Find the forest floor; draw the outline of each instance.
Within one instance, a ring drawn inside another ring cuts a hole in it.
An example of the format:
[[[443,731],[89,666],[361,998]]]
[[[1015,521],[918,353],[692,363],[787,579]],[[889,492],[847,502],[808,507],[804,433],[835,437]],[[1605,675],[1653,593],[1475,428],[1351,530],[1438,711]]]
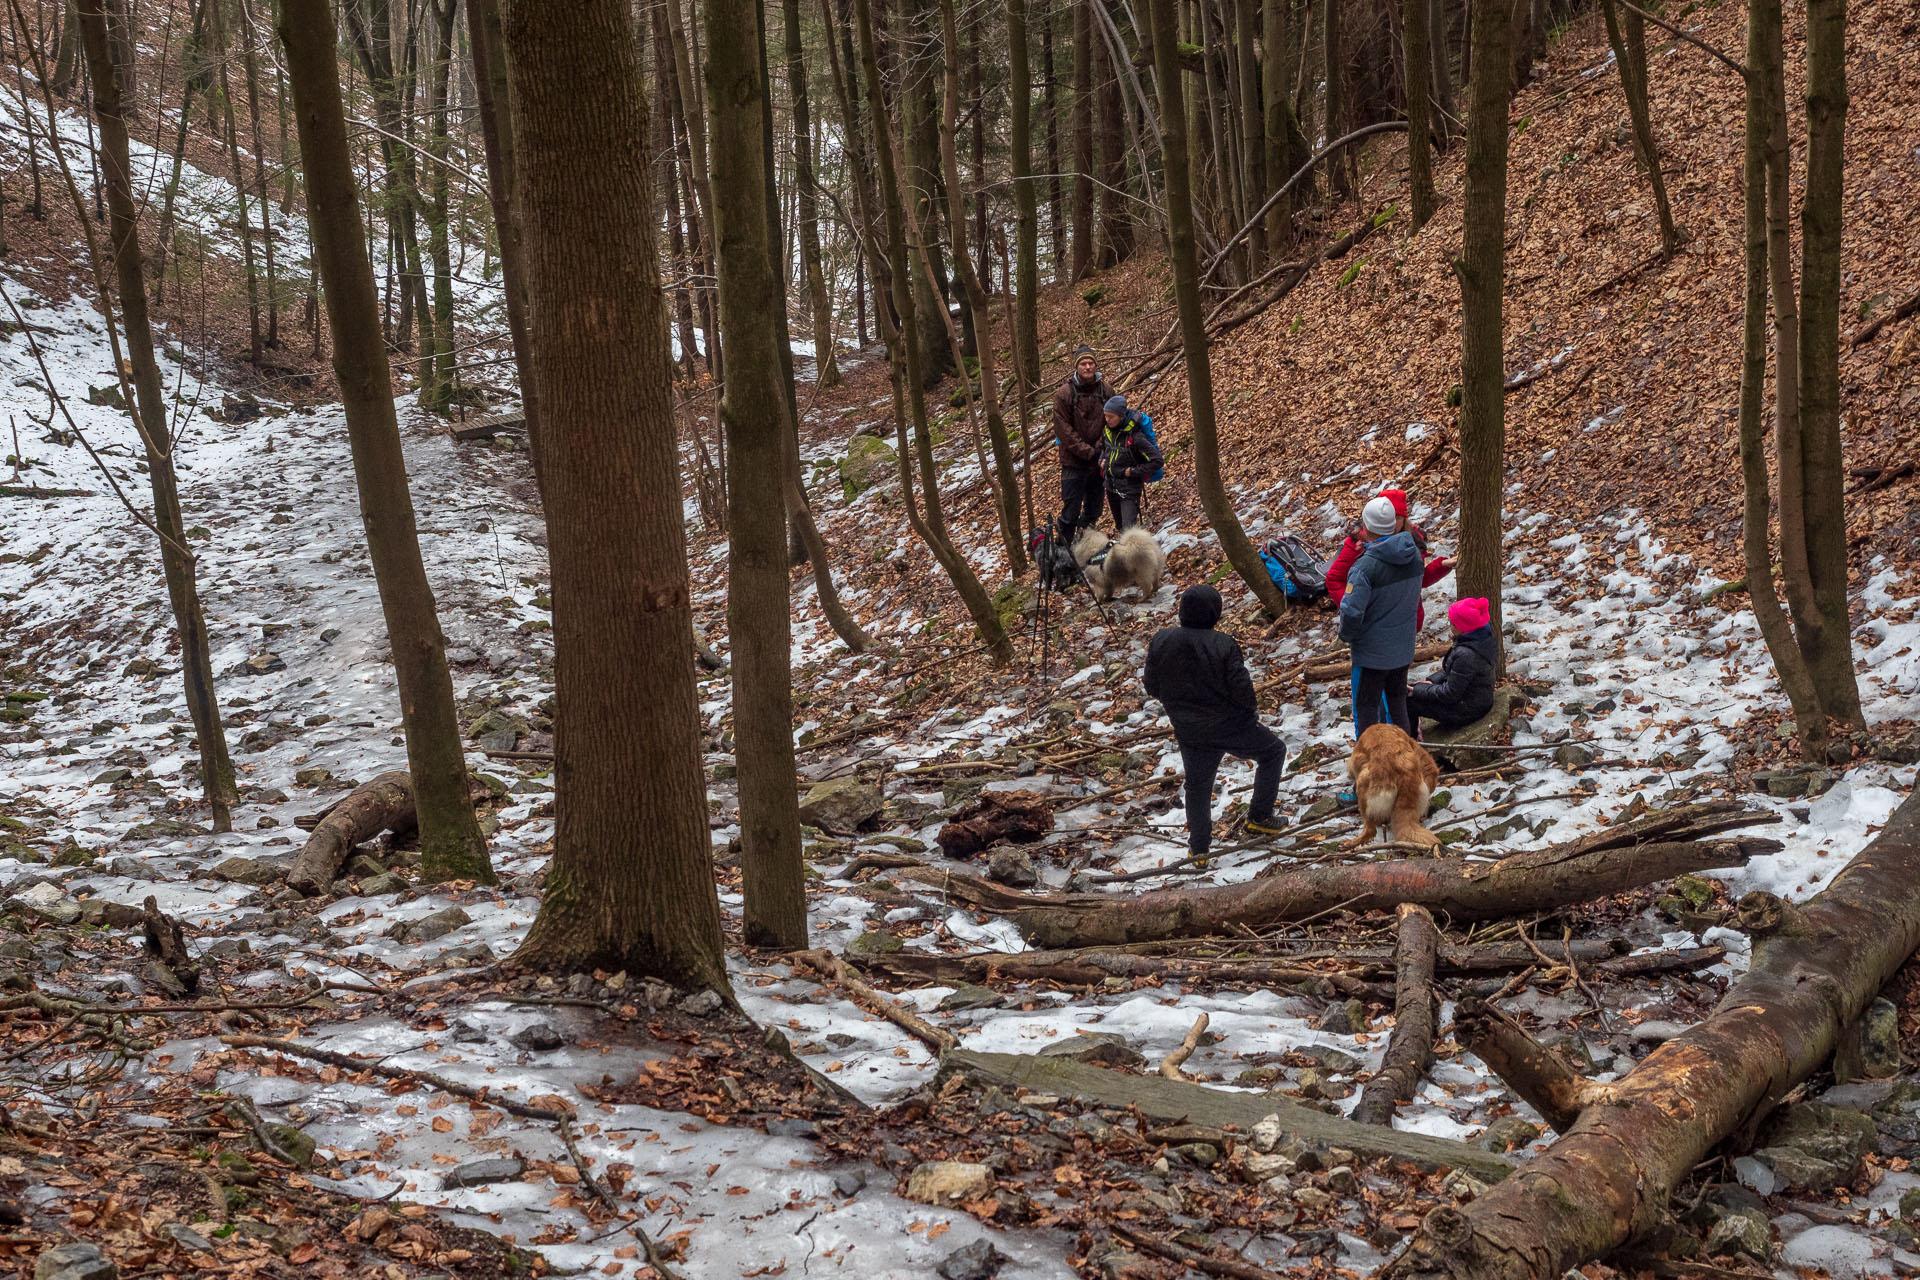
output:
[[[1516,106],[1509,341],[1516,372],[1560,359],[1510,400],[1509,736],[1524,769],[1443,782],[1445,858],[1488,860],[1597,831],[1647,807],[1732,798],[1768,815],[1777,853],[1540,917],[1447,931],[1452,945],[1495,957],[1478,973],[1444,973],[1439,1062],[1388,1131],[1343,1122],[1392,1028],[1390,922],[1340,911],[1251,937],[1175,949],[1187,961],[1232,955],[1289,969],[1286,979],[1010,979],[981,960],[1029,949],[1007,914],[927,883],[950,871],[1050,889],[1244,883],[1279,869],[1339,866],[1347,682],[1305,671],[1335,644],[1329,613],[1302,609],[1268,626],[1223,582],[1271,724],[1293,752],[1281,804],[1300,829],[1259,846],[1236,839],[1250,771],[1222,770],[1215,861],[1185,869],[1177,753],[1137,681],[1145,644],[1183,586],[1219,568],[1184,465],[1184,388],[1176,375],[1150,400],[1172,463],[1146,506],[1171,562],[1161,593],[1098,613],[1078,594],[1028,618],[1016,664],[987,668],[931,558],[906,533],[893,473],[847,500],[836,467],[856,430],[891,429],[883,359],[860,355],[840,390],[803,388],[809,477],[848,604],[883,646],[847,656],[796,579],[795,682],[802,785],[826,784],[807,843],[815,941],[890,994],[891,1011],[781,957],[731,950],[739,1014],[613,974],[530,980],[499,966],[533,917],[553,834],[545,541],[524,452],[454,442],[402,400],[418,519],[487,801],[498,887],[412,885],[405,842],[364,849],[329,896],[305,900],[280,885],[304,817],[406,758],[338,406],[261,399],[261,416],[210,410],[256,385],[176,331],[187,432],[180,468],[244,798],[234,833],[205,833],[164,594],[149,544],[60,421],[21,424],[19,484],[85,495],[0,498],[0,624],[7,716],[0,728],[0,1184],[5,1264],[25,1273],[50,1242],[91,1240],[134,1275],[494,1276],[532,1270],[697,1276],[987,1276],[1154,1277],[1183,1271],[1154,1251],[1216,1250],[1277,1272],[1356,1274],[1382,1262],[1430,1207],[1464,1197],[1545,1141],[1536,1116],[1450,1036],[1454,999],[1477,990],[1608,1080],[1707,1011],[1747,959],[1728,905],[1756,887],[1802,899],[1829,882],[1914,785],[1920,666],[1912,477],[1860,494],[1852,504],[1862,693],[1877,736],[1824,771],[1789,772],[1784,710],[1737,575],[1738,486],[1729,443],[1738,270],[1733,87],[1689,49],[1654,59],[1655,117],[1675,154],[1677,211],[1696,237],[1678,262],[1587,297],[1654,243],[1601,40],[1576,29]],[[1457,156],[1442,166],[1443,213],[1411,242],[1391,222],[1346,265],[1325,268],[1216,352],[1229,477],[1255,538],[1292,531],[1327,546],[1364,496],[1399,479],[1440,547],[1453,529],[1453,433],[1443,402],[1456,343],[1442,262],[1457,225]],[[1683,1191],[1684,1225],[1720,1263],[1659,1262],[1668,1274],[1884,1274],[1916,1270],[1920,1084],[1903,1074],[1800,1094],[1867,1119],[1803,1111],[1848,1142],[1722,1152]],[[1855,11],[1848,317],[1920,287],[1911,182],[1920,81],[1912,16],[1872,2]],[[87,392],[113,380],[100,322],[58,260],[3,269],[48,366],[10,329],[0,364],[38,416],[48,379],[124,485],[143,487],[123,415]],[[1052,364],[1085,338],[1120,369],[1171,323],[1163,263],[1148,256],[1045,300]],[[1849,461],[1886,466],[1913,455],[1920,321],[1908,321],[1848,357]],[[727,678],[701,675],[716,861],[730,929],[739,909]],[[940,457],[955,532],[992,588],[1006,573],[963,420],[947,417]],[[939,836],[969,802],[1004,792],[1039,796],[1052,821],[1020,845],[949,860]],[[147,898],[185,923],[203,973],[194,992],[142,953],[139,907]],[[725,656],[725,540],[699,528],[692,543],[700,624]],[[1364,202],[1327,221],[1332,232],[1399,200],[1396,151],[1370,152]],[[1920,1062],[1916,984],[1903,974],[1878,1030]],[[1145,1092],[1204,1012],[1210,1021],[1170,1099]],[[1047,1066],[984,1056],[943,1075],[925,1028],[975,1055],[1048,1055]],[[1701,38],[1736,49],[1740,16],[1725,6],[1696,13]],[[1430,593],[1428,641],[1442,636],[1444,586]],[[1051,466],[1039,462],[1034,502],[1050,508]],[[1089,1055],[1112,1079],[1060,1066]]]

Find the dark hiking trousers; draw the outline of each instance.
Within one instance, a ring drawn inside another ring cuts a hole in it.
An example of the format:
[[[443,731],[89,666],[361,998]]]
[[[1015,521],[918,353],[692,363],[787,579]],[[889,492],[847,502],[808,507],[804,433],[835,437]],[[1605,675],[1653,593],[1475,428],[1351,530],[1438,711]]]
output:
[[[1191,856],[1205,857],[1210,849],[1212,816],[1211,803],[1213,786],[1221,759],[1227,754],[1252,762],[1257,769],[1248,812],[1249,821],[1271,820],[1286,752],[1283,742],[1263,725],[1254,724],[1224,743],[1201,746],[1179,744],[1185,778],[1185,808]]]
[[[1424,692],[1425,686],[1416,686],[1408,690],[1407,701],[1410,715],[1415,719],[1424,718],[1434,720],[1442,730],[1458,729],[1475,722],[1481,717],[1461,715],[1458,703],[1450,699],[1434,697]]]
[[[1115,522],[1115,534],[1140,524],[1140,509],[1141,501],[1138,495],[1124,496],[1109,490],[1107,496],[1108,505]]]
[[[1058,521],[1062,536],[1070,550],[1075,530],[1094,527],[1098,520],[1106,481],[1095,468],[1062,467],[1061,474],[1062,507]]]
[[[1377,723],[1390,722],[1412,735],[1413,723],[1409,714],[1407,695],[1407,665],[1394,669],[1360,668],[1356,697],[1356,711],[1360,733]]]

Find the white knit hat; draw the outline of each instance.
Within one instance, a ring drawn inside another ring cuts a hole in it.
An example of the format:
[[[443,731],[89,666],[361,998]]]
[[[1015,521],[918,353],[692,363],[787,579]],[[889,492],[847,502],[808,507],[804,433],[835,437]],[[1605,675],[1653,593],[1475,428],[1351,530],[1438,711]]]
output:
[[[1376,497],[1368,502],[1363,510],[1363,524],[1368,533],[1378,536],[1388,535],[1394,532],[1398,517],[1391,501],[1384,497]]]

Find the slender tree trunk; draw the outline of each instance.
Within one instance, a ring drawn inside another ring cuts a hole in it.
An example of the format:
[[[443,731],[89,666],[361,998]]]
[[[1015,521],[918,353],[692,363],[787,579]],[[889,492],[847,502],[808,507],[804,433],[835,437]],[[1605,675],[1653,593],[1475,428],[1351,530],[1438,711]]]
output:
[[[1505,212],[1511,26],[1501,5],[1478,0],[1473,10],[1473,69],[1467,143],[1462,252],[1453,264],[1462,288],[1462,372],[1459,590],[1462,596],[1485,597],[1492,602],[1496,635],[1501,627],[1501,580],[1504,564],[1502,522],[1505,429],[1504,408],[1503,303]]]
[[[1073,162],[1071,260],[1068,279],[1081,280],[1094,266],[1094,88],[1092,18],[1088,6],[1099,0],[1073,0],[1073,77],[1071,92]]]
[[[328,0],[283,0],[280,29],[306,166],[308,216],[318,270],[323,276],[335,370],[344,403],[365,531],[393,656],[421,842],[423,877],[433,882],[465,878],[492,884],[494,876],[471,800],[458,715],[433,593],[420,554],[386,351],[380,339],[375,285],[359,233],[359,213],[335,58],[334,26]]]
[[[541,482],[549,523],[554,605],[557,814],[555,850],[539,914],[515,959],[531,967],[582,971],[598,967],[690,986],[727,987],[700,761],[698,707],[686,642],[693,624],[679,489],[662,479],[678,475],[670,374],[650,195],[644,166],[600,163],[601,157],[641,155],[648,139],[646,104],[629,6],[622,0],[576,0],[558,7],[535,0],[508,0],[502,5],[512,108],[517,206],[524,219],[532,362],[543,419]]]
[[[978,329],[978,350],[981,396],[997,482],[994,487],[1000,527],[1010,575],[1018,578],[1026,569],[1019,501],[1019,487],[999,396],[999,376],[989,314],[988,293],[969,256],[965,237],[967,224],[964,193],[959,181],[956,134],[960,97],[960,76],[952,58],[945,63],[941,145],[942,170],[948,197],[948,223],[955,266]],[[941,31],[947,48],[956,47],[958,39],[954,0],[940,0]]]
[[[1449,145],[1454,135],[1452,118],[1456,115],[1449,53],[1451,45],[1446,0],[1429,0],[1429,40],[1431,69],[1430,102],[1434,119],[1434,130],[1438,135],[1443,147]]]
[[[950,373],[966,378],[961,352],[955,352],[944,339],[950,322],[949,283],[938,245],[939,216],[939,118],[935,85],[946,54],[933,45],[930,0],[905,0],[895,9],[901,22],[906,50],[900,66],[905,82],[900,96],[904,145],[903,196],[908,227],[924,229],[927,238],[917,246],[928,258],[929,272],[914,272],[912,282],[923,363],[921,388],[929,391]]]
[[[424,367],[420,398],[423,407],[443,414],[453,402],[455,361],[453,271],[450,247],[450,184],[447,166],[450,148],[447,110],[453,59],[453,34],[458,0],[430,0],[435,42],[430,54],[428,158],[425,210],[433,275],[431,325],[434,358],[430,367]]]
[[[1651,124],[1644,42],[1644,23],[1636,10],[1627,10],[1628,31],[1623,33],[1621,20],[1614,0],[1602,0],[1601,5],[1609,41],[1614,54],[1629,111],[1638,163],[1649,179],[1659,224],[1663,254],[1670,258],[1678,249],[1680,241],[1673,218]]]
[[[817,387],[835,387],[841,380],[833,347],[833,316],[822,266],[815,170],[812,153],[811,114],[801,36],[798,0],[782,0],[787,70],[793,117],[799,241],[811,312]]]
[[[728,618],[733,651],[733,708],[739,772],[744,891],[743,936],[749,945],[794,949],[806,944],[806,905],[794,771],[787,543],[781,490],[785,471],[783,442],[788,426],[778,347],[780,295],[769,238],[761,108],[768,88],[761,76],[755,0],[706,0],[708,119],[722,338],[733,360],[720,405],[730,457]]]
[[[254,152],[256,194],[261,213],[261,230],[265,271],[266,327],[264,346],[271,348],[278,347],[277,272],[271,214],[267,158],[260,116],[259,73],[251,17],[243,5],[239,17],[252,145]],[[287,152],[282,146],[283,162]]]
[[[1057,69],[1055,62],[1055,12],[1049,7],[1042,24],[1043,109],[1045,117],[1045,147],[1049,217],[1048,226],[1051,268],[1050,279],[1057,283],[1062,279],[1067,257],[1065,187],[1062,179]]]
[[[1295,159],[1295,146],[1306,146],[1290,104],[1288,59],[1286,53],[1289,43],[1286,0],[1264,0],[1262,23],[1262,93],[1266,188],[1283,181],[1305,161]],[[1265,232],[1268,255],[1282,256],[1292,242],[1292,213],[1301,201],[1292,196],[1276,204],[1268,214]]]
[[[1032,101],[1027,22],[1029,0],[1005,0],[1010,64],[1010,161],[1016,228],[1016,273],[1007,285],[1014,304],[1011,338],[1015,370],[1024,386],[1030,388],[1038,384],[1037,304],[1038,300],[1038,197],[1032,177]],[[1027,439],[1029,406],[1023,394],[1016,404],[1021,439]]]
[[[881,80],[869,0],[855,0],[856,21],[887,234],[888,273],[897,320],[888,334],[895,368],[894,386],[902,493],[913,529],[945,569],[973,620],[978,636],[997,664],[1012,661],[1012,646],[1001,625],[992,602],[966,558],[954,546],[946,528],[922,389],[922,359],[908,259],[904,203],[888,125],[889,114]],[[916,508],[907,451],[906,416],[899,412],[903,399],[911,412],[913,453],[918,463],[925,502],[924,519]]]
[[[1245,180],[1253,199],[1248,214],[1264,202],[1268,189],[1266,122],[1262,105],[1263,89],[1257,48],[1256,23],[1259,0],[1235,0],[1236,40]],[[1249,233],[1250,278],[1262,270],[1267,259],[1267,225],[1264,220]],[[1275,176],[1275,183],[1285,179]]]
[[[1166,196],[1170,247],[1191,406],[1196,484],[1209,521],[1227,558],[1270,615],[1277,616],[1286,610],[1286,599],[1267,572],[1242,527],[1221,478],[1208,345],[1198,283],[1199,272],[1193,225],[1193,201],[1188,162],[1184,93],[1179,66],[1174,6],[1178,0],[1150,0],[1153,58],[1161,98],[1160,125],[1166,176]]]
[[[1800,309],[1800,403],[1802,446],[1801,504],[1805,514],[1811,608],[1797,613],[1794,622],[1826,715],[1854,730],[1865,728],[1851,650],[1844,464],[1840,431],[1839,326],[1844,193],[1844,132],[1848,98],[1845,61],[1846,0],[1808,0],[1806,49],[1807,159],[1801,216],[1802,266]]]
[[[70,94],[82,67],[79,21],[73,0],[67,0],[64,10],[64,18],[57,43],[54,68],[48,86],[54,95],[64,98]]]
[[[260,300],[260,284],[254,251],[254,234],[247,194],[248,188],[238,146],[236,120],[227,68],[227,44],[222,6],[218,0],[212,0],[212,26],[220,101],[221,131],[230,164],[241,241],[243,268],[247,292],[250,342],[249,359],[256,367],[262,362],[264,337]]]
[[[1342,36],[1342,0],[1322,0],[1324,73],[1325,85],[1324,132],[1328,141],[1349,132],[1346,102],[1345,60]],[[1353,151],[1349,150],[1342,156],[1333,158],[1329,165],[1331,189],[1336,203],[1353,195],[1355,191]]]
[[[468,0],[469,51],[473,60],[476,106],[487,164],[488,192],[497,231],[505,306],[523,412],[527,424],[530,455],[537,468],[541,454],[539,409],[531,361],[522,225],[513,198],[516,168],[509,118],[508,70],[498,0]]]
[[[1100,227],[1096,251],[1101,267],[1111,267],[1131,257],[1134,245],[1133,219],[1130,204],[1126,147],[1126,109],[1121,86],[1122,71],[1108,42],[1096,39],[1096,105],[1098,120],[1099,209]],[[1092,14],[1092,6],[1104,4],[1106,0],[1082,0],[1094,22],[1105,16]]]
[[[1744,492],[1743,542],[1749,599],[1775,668],[1790,701],[1803,749],[1824,754],[1828,734],[1825,715],[1791,622],[1775,586],[1765,416],[1765,387],[1768,356],[1769,261],[1769,153],[1777,107],[1773,97],[1771,72],[1778,58],[1779,0],[1755,0],[1750,6],[1744,147],[1746,267],[1742,373],[1739,404],[1739,440]]]
[[[1431,219],[1436,209],[1436,196],[1433,182],[1430,133],[1430,115],[1429,0],[1402,0],[1402,22],[1405,53],[1405,88],[1409,143],[1409,176],[1413,230],[1418,231]],[[1612,0],[1603,0],[1611,12]]]
[[[153,522],[161,543],[161,559],[180,644],[185,693],[196,736],[202,780],[215,832],[230,831],[237,789],[216,699],[207,630],[196,578],[196,562],[187,548],[163,384],[155,355],[145,293],[144,264],[138,238],[128,134],[115,75],[104,0],[87,0],[69,16],[76,42],[83,39],[95,86],[91,104],[98,120],[111,220],[109,234],[121,302],[127,365],[135,394],[131,410],[139,426],[153,494]],[[102,275],[102,303],[113,323]]]

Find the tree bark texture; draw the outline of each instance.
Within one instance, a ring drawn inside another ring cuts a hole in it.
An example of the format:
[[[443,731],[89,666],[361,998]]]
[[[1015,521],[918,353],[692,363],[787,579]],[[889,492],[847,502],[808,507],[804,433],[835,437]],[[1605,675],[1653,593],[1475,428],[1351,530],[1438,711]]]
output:
[[[1585,1079],[1552,1049],[1538,1042],[1508,1015],[1469,997],[1456,1011],[1455,1034],[1458,1041],[1479,1057],[1523,1100],[1535,1109],[1556,1132],[1568,1132],[1586,1107],[1605,1098],[1607,1087]]]
[[[745,940],[749,945],[793,949],[806,944],[806,910],[792,741],[791,636],[784,497],[786,409],[779,354],[778,309],[781,305],[769,238],[761,110],[767,89],[761,76],[755,3],[750,0],[704,0],[709,55],[705,69],[722,340],[733,359],[719,405],[730,457],[728,619],[733,651],[733,707],[739,769]]]
[[[1120,264],[1132,256],[1135,241],[1126,149],[1126,108],[1121,85],[1122,69],[1109,42],[1097,35],[1092,38],[1095,51],[1097,141],[1099,180],[1099,231],[1097,236],[1096,261],[1102,268]],[[1095,12],[1093,6],[1105,4],[1105,0],[1084,0],[1090,20],[1096,24],[1108,21],[1107,14]]]
[[[1036,947],[1119,945],[1171,938],[1231,935],[1336,910],[1392,910],[1404,903],[1420,905],[1455,922],[1498,918],[1575,904],[1689,872],[1736,865],[1780,847],[1776,842],[1749,838],[1706,840],[1704,835],[1774,820],[1770,814],[1749,812],[1729,803],[1711,803],[1658,812],[1546,849],[1515,854],[1496,862],[1468,862],[1451,858],[1421,858],[1354,864],[1322,864],[1286,870],[1244,885],[1164,889],[1138,894],[1023,895],[975,878],[943,872],[926,873],[956,898],[1006,915]]]
[[[1257,47],[1256,15],[1259,11],[1259,0],[1234,0],[1236,31],[1235,39],[1245,180],[1251,206],[1261,202],[1268,187],[1266,120],[1262,107],[1262,85]],[[1249,234],[1250,279],[1264,268],[1268,251],[1265,220]]]
[[[648,139],[646,105],[630,8],[620,0],[578,0],[564,6],[509,0],[502,5],[513,116],[517,204],[524,219],[531,347],[543,422],[541,480],[549,524],[556,677],[555,749],[557,812],[554,855],[540,911],[517,958],[528,966],[579,971],[599,967],[687,986],[727,987],[707,824],[696,690],[686,648],[693,622],[679,491],[659,480],[678,473],[670,369],[646,167],[599,162],[605,157],[642,155]]]
[[[1775,1105],[1830,1057],[1837,1041],[1920,944],[1920,792],[1906,799],[1874,840],[1821,892],[1798,909],[1784,909],[1770,894],[1752,894],[1741,902],[1740,921],[1754,936],[1752,963],[1706,1020],[1657,1048],[1624,1078],[1608,1087],[1607,1106],[1590,1106],[1553,1144],[1505,1181],[1460,1208],[1442,1207],[1429,1214],[1409,1249],[1384,1272],[1390,1280],[1442,1276],[1497,1280],[1548,1279],[1619,1247],[1662,1220],[1672,1188],[1716,1145],[1733,1135],[1751,1132]]]
[[[1462,597],[1479,596],[1491,600],[1496,635],[1502,626],[1501,583],[1504,566],[1502,520],[1505,444],[1503,338],[1504,243],[1508,131],[1510,25],[1503,5],[1482,1],[1473,5],[1471,38],[1473,50],[1461,255],[1453,264],[1462,289],[1462,370],[1459,591]]]
[[[1029,58],[1027,17],[1029,0],[1005,0],[1010,64],[1010,162],[1012,195],[1015,209],[1015,276],[1007,283],[1014,302],[1014,322],[1010,336],[1018,379],[1027,389],[1039,385],[1037,322],[1038,282],[1038,195],[1032,175],[1032,77]],[[1016,407],[1022,441],[1027,441],[1029,405],[1022,396]]]
[[[1076,0],[1072,5],[1072,25],[1071,144],[1073,150],[1071,204],[1071,261],[1067,278],[1081,280],[1094,266],[1094,76],[1093,65],[1094,47],[1092,17],[1088,6],[1099,0]]]
[[[145,292],[144,262],[138,236],[128,135],[107,27],[105,0],[84,0],[68,18],[77,27],[91,71],[93,115],[97,118],[109,216],[108,228],[120,297],[127,361],[135,394],[133,411],[147,461],[153,499],[153,523],[159,536],[162,566],[180,645],[185,694],[196,737],[202,781],[215,832],[231,831],[231,810],[237,799],[234,772],[227,748],[214,685],[207,628],[198,589],[195,560],[187,549],[164,387],[155,354]]]
[[[1679,248],[1679,236],[1674,221],[1651,123],[1643,22],[1636,10],[1627,10],[1625,30],[1615,0],[1602,0],[1602,9],[1609,42],[1614,54],[1629,112],[1638,164],[1647,175],[1654,200],[1664,255],[1670,258]]]
[[[1205,315],[1200,300],[1182,73],[1179,64],[1173,0],[1154,0],[1151,7],[1155,71],[1161,96],[1160,127],[1166,174],[1166,196],[1170,246],[1191,407],[1196,482],[1207,517],[1228,560],[1273,617],[1285,611],[1285,597],[1269,576],[1242,527],[1221,478]]]
[[[812,139],[811,109],[801,35],[798,0],[782,0],[787,75],[793,120],[795,177],[802,267],[806,279],[815,351],[816,385],[822,388],[834,387],[841,381],[833,344],[833,313],[822,264],[818,209]]]
[[[1402,27],[1405,56],[1405,90],[1409,145],[1408,156],[1412,227],[1417,233],[1432,217],[1437,207],[1433,180],[1431,148],[1431,121],[1429,0],[1402,0]]]
[[[418,825],[414,797],[408,772],[402,770],[383,773],[358,787],[325,813],[309,835],[287,875],[288,885],[312,897],[327,893],[354,847],[386,831],[405,832]],[[304,0],[284,0],[283,10],[297,5]]]
[[[1324,58],[1325,104],[1323,118],[1325,136],[1330,139],[1347,133],[1348,113],[1345,90],[1346,71],[1342,37],[1342,0],[1322,0],[1322,50]],[[1349,157],[1337,157],[1329,172],[1332,197],[1336,203],[1355,194],[1354,176],[1358,164]]]
[[[333,338],[333,363],[344,406],[363,522],[393,657],[421,839],[422,875],[431,882],[465,878],[492,884],[494,876],[469,795],[464,746],[434,598],[421,558],[386,350],[381,338],[376,288],[360,231],[360,217],[336,65],[333,21],[327,0],[283,0],[280,22],[307,181],[308,218]]]
[[[1419,1082],[1433,1062],[1437,999],[1433,981],[1440,937],[1429,911],[1415,904],[1402,904],[1398,909],[1396,964],[1395,1022],[1380,1070],[1366,1084],[1350,1118],[1364,1123],[1390,1125],[1397,1100],[1414,1098]]]

